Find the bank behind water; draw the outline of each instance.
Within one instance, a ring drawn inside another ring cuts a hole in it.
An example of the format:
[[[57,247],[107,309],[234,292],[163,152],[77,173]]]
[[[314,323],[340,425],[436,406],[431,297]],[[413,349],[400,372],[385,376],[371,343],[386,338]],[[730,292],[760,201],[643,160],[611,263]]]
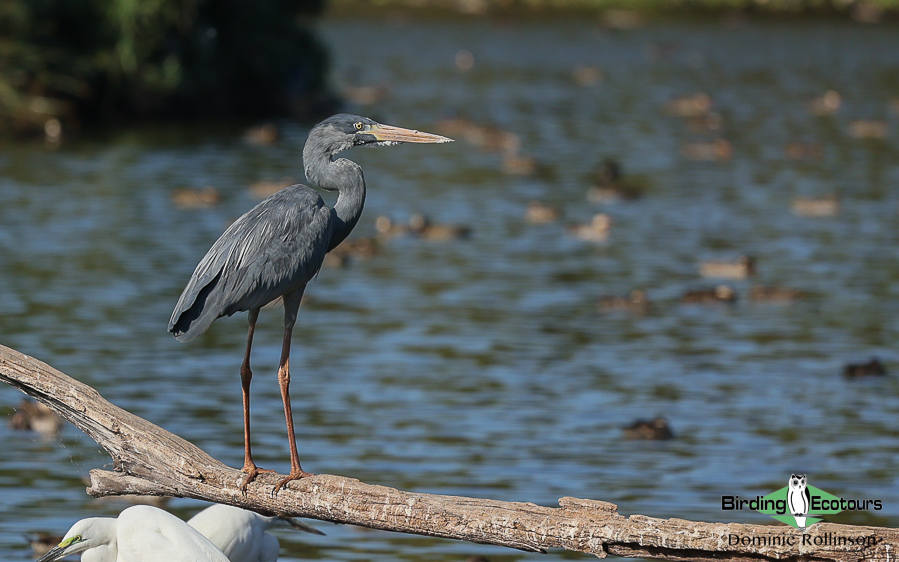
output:
[[[456,13],[474,15],[515,15],[519,16],[576,13],[596,13],[608,26],[626,28],[640,25],[644,16],[696,15],[741,12],[749,14],[795,16],[837,16],[850,17],[860,22],[871,23],[896,18],[899,13],[899,0],[681,0],[677,1],[659,0],[379,0],[372,2],[365,0],[331,0],[328,11],[332,15],[350,14],[355,17],[366,14],[408,8],[420,14]]]

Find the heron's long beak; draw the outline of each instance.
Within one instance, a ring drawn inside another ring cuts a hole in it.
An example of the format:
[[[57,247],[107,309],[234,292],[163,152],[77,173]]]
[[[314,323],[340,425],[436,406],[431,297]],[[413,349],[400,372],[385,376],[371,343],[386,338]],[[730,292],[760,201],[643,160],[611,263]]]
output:
[[[399,142],[410,143],[442,143],[453,142],[453,139],[420,131],[380,124],[370,128],[367,133],[373,136],[379,141]]]

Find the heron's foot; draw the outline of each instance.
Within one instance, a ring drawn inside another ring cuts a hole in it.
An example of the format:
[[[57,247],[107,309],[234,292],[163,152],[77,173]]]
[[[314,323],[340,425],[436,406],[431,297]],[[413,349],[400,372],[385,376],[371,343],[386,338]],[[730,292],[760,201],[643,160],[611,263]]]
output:
[[[245,463],[245,464],[241,471],[242,472],[246,473],[246,477],[240,487],[241,492],[246,493],[248,484],[254,480],[261,473],[272,473],[276,471],[269,469],[262,469],[251,463]]]
[[[289,482],[295,480],[314,475],[301,469],[294,469],[288,476],[280,481],[275,487],[272,492],[272,497],[283,487]]]

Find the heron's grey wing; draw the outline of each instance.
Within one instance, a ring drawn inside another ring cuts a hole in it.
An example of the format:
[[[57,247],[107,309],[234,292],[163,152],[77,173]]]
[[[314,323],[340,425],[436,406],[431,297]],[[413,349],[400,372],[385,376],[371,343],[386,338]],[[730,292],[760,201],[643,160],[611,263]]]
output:
[[[179,341],[190,341],[202,333],[219,317],[258,308],[303,285],[313,277],[320,267],[328,247],[333,226],[333,214],[314,190],[302,185],[295,185],[284,189],[259,204],[235,221],[213,245],[198,265],[176,306],[169,324],[169,329]]]

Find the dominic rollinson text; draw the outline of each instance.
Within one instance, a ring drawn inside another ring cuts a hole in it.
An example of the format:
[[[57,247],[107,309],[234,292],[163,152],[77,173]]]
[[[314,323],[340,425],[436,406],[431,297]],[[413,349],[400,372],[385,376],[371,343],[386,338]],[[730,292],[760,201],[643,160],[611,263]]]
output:
[[[784,535],[764,536],[728,534],[728,542],[729,546],[839,546],[855,546],[861,549],[873,547],[877,545],[879,541],[875,535],[845,536],[830,532],[820,534]]]

